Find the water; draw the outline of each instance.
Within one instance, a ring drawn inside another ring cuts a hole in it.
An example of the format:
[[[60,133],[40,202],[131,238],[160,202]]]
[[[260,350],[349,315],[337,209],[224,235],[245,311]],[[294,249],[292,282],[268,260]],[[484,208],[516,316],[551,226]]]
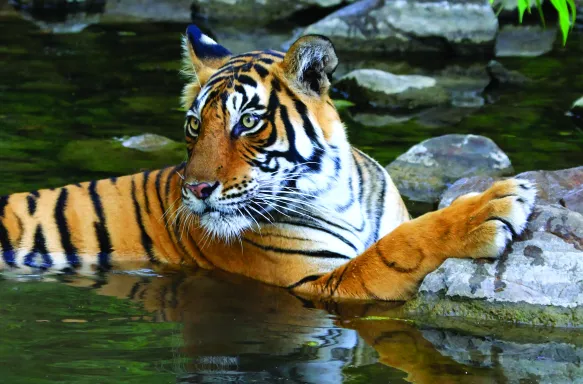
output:
[[[460,319],[427,322],[380,319],[391,312],[388,303],[314,303],[293,296],[283,290],[219,272],[183,271],[143,271],[131,274],[108,274],[91,279],[82,277],[35,278],[10,275],[0,279],[0,376],[5,383],[87,383],[120,382],[128,383],[271,382],[314,383],[485,382],[557,383],[574,381],[582,377],[583,339],[577,331],[540,329],[503,324],[467,323]],[[54,186],[166,165],[183,154],[155,157],[136,152],[110,152],[103,146],[113,137],[153,132],[181,141],[183,116],[178,103],[182,81],[178,75],[179,35],[186,27],[180,24],[93,25],[78,34],[56,35],[41,32],[32,23],[4,16],[0,23],[0,194]],[[563,114],[583,90],[583,35],[579,32],[571,36],[567,49],[558,48],[550,55],[535,59],[503,59],[502,64],[536,80],[531,86],[488,88],[485,93],[461,94],[461,104],[483,98],[483,108],[448,108],[396,124],[365,126],[358,122],[358,109],[342,112],[353,142],[386,164],[412,145],[424,139],[446,133],[470,133],[487,135],[508,153],[517,171],[564,168],[583,164],[583,133]],[[453,64],[447,60],[432,60],[430,66],[421,66],[419,58],[394,58],[370,64],[390,67],[397,72],[420,68],[427,73],[443,73]],[[245,50],[253,45],[282,44],[292,33],[279,31],[268,38],[237,40],[238,34],[217,28],[217,35]],[[344,56],[343,72],[359,64],[359,60]],[[453,63],[467,69],[477,64],[465,61]]]

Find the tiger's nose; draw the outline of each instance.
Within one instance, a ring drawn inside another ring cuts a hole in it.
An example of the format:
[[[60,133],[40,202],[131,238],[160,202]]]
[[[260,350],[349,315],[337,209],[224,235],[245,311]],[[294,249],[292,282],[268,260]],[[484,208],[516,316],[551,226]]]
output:
[[[185,187],[195,195],[198,199],[203,200],[207,199],[212,193],[219,185],[218,181],[212,184],[206,182],[198,183],[193,184],[185,183]]]

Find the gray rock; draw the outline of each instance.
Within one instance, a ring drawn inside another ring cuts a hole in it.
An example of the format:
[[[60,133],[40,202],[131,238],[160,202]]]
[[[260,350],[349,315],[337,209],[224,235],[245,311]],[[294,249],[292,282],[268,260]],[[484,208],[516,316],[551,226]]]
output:
[[[253,21],[254,25],[258,24],[265,24],[275,20],[281,20],[292,15],[297,12],[307,10],[313,8],[320,8],[325,9],[355,1],[356,0],[194,0],[194,5],[198,15],[209,19],[222,21],[229,20]]]
[[[174,0],[170,1],[166,0],[162,1],[156,0],[135,0],[131,1],[106,1],[105,11],[102,17],[102,21],[109,22],[122,22],[134,21],[139,22],[148,20],[155,21],[187,22],[191,21],[191,12],[192,0]]]
[[[493,141],[485,137],[473,135],[446,135],[427,140],[413,147],[390,164],[386,168],[396,184],[401,194],[414,201],[435,202],[448,186],[461,177],[472,175],[501,176],[512,172],[510,160]]]
[[[135,149],[146,152],[156,151],[173,145],[177,143],[169,138],[155,134],[147,133],[141,135],[129,137],[120,138],[118,139],[121,143],[123,147]]]
[[[532,81],[532,80],[525,76],[520,73],[521,72],[506,69],[499,61],[492,60],[488,63],[487,68],[488,72],[491,78],[501,84],[510,85],[522,85],[527,84]]]
[[[342,77],[335,85],[337,89],[348,94],[350,100],[360,105],[370,105],[376,107],[393,109],[398,108],[410,109],[437,105],[446,103],[449,99],[447,92],[442,88],[438,86],[436,80],[430,77],[415,75],[396,75],[379,70],[371,69],[359,69],[351,72]]]
[[[421,331],[424,338],[430,342],[442,355],[447,356],[464,365],[495,368],[505,377],[499,381],[507,383],[528,383],[532,382],[557,384],[562,383],[583,383],[583,346],[579,343],[573,343],[569,341],[539,341],[521,340],[517,341],[488,336],[477,336],[470,334],[447,330],[427,329]]]
[[[583,214],[583,210],[581,210],[580,198],[581,194],[580,190],[583,186],[583,166],[563,170],[553,171],[532,171],[521,173],[515,177],[527,179],[537,184],[538,191],[537,196],[539,204],[556,204],[565,206],[569,204],[569,208]],[[448,206],[457,197],[470,192],[481,192],[487,189],[495,180],[490,177],[475,176],[458,180],[443,194],[439,209]]]
[[[501,28],[496,39],[495,54],[498,57],[536,57],[547,53],[551,51],[557,35],[557,30],[553,28],[544,28],[540,26],[518,26],[506,25]]]
[[[488,51],[492,48],[498,26],[498,22],[488,0],[430,0],[426,1],[408,0],[361,0],[330,15],[305,29],[304,34],[320,34],[328,36],[333,40],[337,49],[343,51],[378,52],[411,51],[436,52],[454,50],[462,54],[472,54],[478,51]]]
[[[521,241],[513,243],[508,252],[493,262],[476,261],[468,259],[448,259],[437,270],[426,277],[420,287],[420,293],[441,294],[446,298],[482,299],[491,302],[522,303],[556,306],[570,308],[583,304],[583,285],[581,279],[583,268],[583,215],[559,206],[536,206]]]

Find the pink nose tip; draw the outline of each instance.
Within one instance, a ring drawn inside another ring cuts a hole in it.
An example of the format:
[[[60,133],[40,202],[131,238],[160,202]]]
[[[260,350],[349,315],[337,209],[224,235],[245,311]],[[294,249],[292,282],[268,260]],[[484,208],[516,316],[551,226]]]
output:
[[[185,187],[193,193],[198,199],[203,200],[207,199],[218,186],[220,182],[216,182],[212,184],[205,182],[201,182],[203,183],[191,184],[185,183]]]

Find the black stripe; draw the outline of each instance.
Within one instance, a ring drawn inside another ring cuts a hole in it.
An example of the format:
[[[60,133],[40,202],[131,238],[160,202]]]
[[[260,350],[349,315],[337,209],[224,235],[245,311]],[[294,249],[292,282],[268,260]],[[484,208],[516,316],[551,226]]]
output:
[[[517,234],[514,228],[510,222],[503,218],[496,216],[495,216],[485,220],[488,221],[492,221],[496,220],[502,222],[511,233],[513,237],[517,237]]]
[[[279,223],[286,224],[296,226],[303,228],[308,228],[321,231],[330,235],[336,238],[344,243],[350,247],[356,252],[358,251],[357,247],[351,242],[347,239],[336,232],[330,230],[321,226],[308,224],[303,222],[297,222],[286,220],[282,220],[277,222]],[[325,220],[317,216],[317,219],[339,228],[349,231],[347,229]]]
[[[242,75],[237,76],[236,80],[239,82],[239,83],[248,85],[253,87],[257,87],[257,83],[254,79],[249,76],[241,74]]]
[[[2,254],[3,259],[6,264],[10,266],[15,266],[15,253],[12,245],[10,241],[8,232],[3,223],[2,219],[0,219],[0,243]]]
[[[145,209],[147,214],[151,214],[147,185],[149,178],[150,171],[148,170],[143,173],[143,186],[142,184],[143,192]]]
[[[318,280],[322,275],[310,275],[303,278],[295,283],[288,286],[286,287],[289,289],[293,289],[297,287],[306,283]]]
[[[298,254],[304,256],[325,258],[344,259],[349,260],[350,257],[337,253],[325,250],[318,250],[314,251],[302,250],[286,249],[268,246],[264,246],[256,243],[244,237],[243,241],[263,250],[277,252],[285,254]]]
[[[67,221],[65,213],[66,207],[67,206],[68,192],[67,187],[61,189],[61,192],[56,203],[54,216],[61,239],[61,244],[66,256],[69,265],[75,268],[80,267],[80,262],[78,256],[78,252],[76,248],[72,243],[70,230]]]
[[[269,73],[267,69],[264,67],[258,64],[255,64],[253,67],[257,73],[258,73],[261,78],[265,78]]]
[[[168,170],[171,175],[172,171],[168,169],[164,169],[159,171],[155,179],[155,186],[157,197],[162,214],[165,221],[169,220],[169,218],[163,216],[166,212],[166,207],[163,200],[161,194],[161,179],[164,172]],[[168,223],[166,222],[164,226],[169,238],[173,240],[173,244],[177,244],[180,249],[182,253],[181,258],[185,257],[188,253],[188,252],[182,243],[178,241],[174,241],[174,239],[170,230]]]
[[[106,270],[111,268],[110,260],[110,256],[113,249],[109,233],[107,229],[106,221],[100,197],[96,190],[96,181],[92,181],[89,186],[88,190],[94,207],[95,212],[98,218],[98,221],[94,223],[95,231],[100,250],[98,256],[98,261],[99,267]]]
[[[5,207],[6,207],[8,203],[9,195],[5,195],[7,196],[1,196],[0,199],[0,217],[4,217],[5,213]]]
[[[34,243],[32,251],[28,254],[25,257],[24,265],[26,265],[32,268],[49,269],[53,264],[52,260],[50,256],[46,247],[46,242],[41,225],[38,225],[35,232],[34,239]],[[44,261],[40,265],[35,262],[35,255],[40,255]]]
[[[140,230],[141,236],[141,242],[143,247],[147,254],[150,261],[156,264],[158,261],[155,256],[153,250],[153,243],[145,228],[142,218],[141,209],[137,200],[136,195],[136,190],[135,181],[132,177],[131,186],[131,192],[134,208],[137,223]]]

